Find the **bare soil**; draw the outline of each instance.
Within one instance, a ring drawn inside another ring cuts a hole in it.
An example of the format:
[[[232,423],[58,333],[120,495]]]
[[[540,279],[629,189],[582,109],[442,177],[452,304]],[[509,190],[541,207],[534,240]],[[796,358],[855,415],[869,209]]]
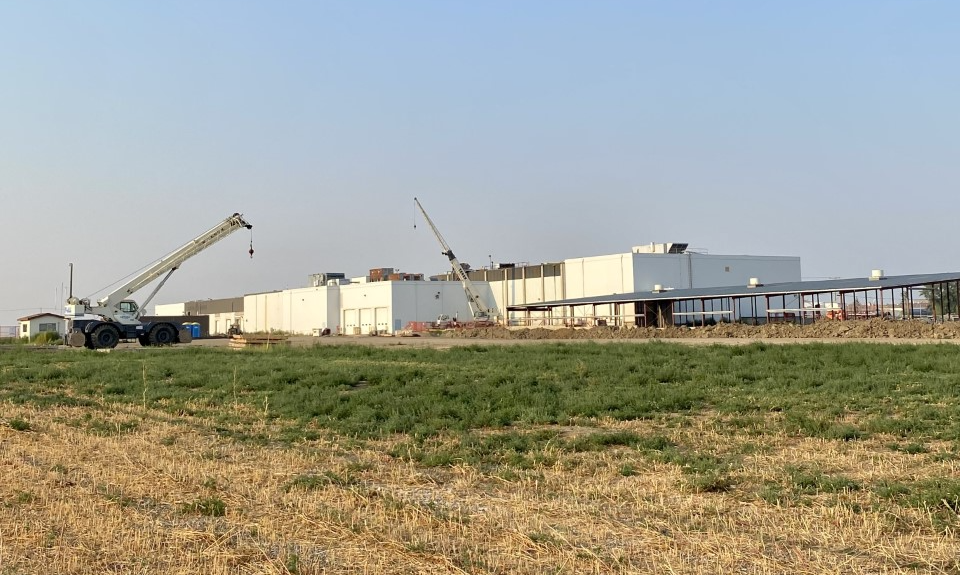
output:
[[[444,348],[468,345],[508,345],[541,343],[545,341],[566,342],[642,342],[654,340],[668,340],[678,343],[694,345],[740,345],[758,341],[775,344],[810,343],[868,342],[906,344],[941,343],[960,344],[960,322],[934,323],[917,320],[872,320],[821,321],[806,325],[788,324],[772,324],[756,326],[741,324],[720,324],[705,327],[641,328],[596,327],[592,328],[516,328],[490,327],[467,329],[453,329],[437,333],[412,336],[331,336],[327,337],[289,336],[288,343],[298,346],[325,345],[344,345],[402,346]],[[190,345],[215,346],[227,346],[227,339],[204,339],[195,341]],[[140,346],[130,345],[135,350]]]
[[[662,340],[691,345],[743,345],[758,341],[774,344],[862,342],[905,344],[945,343],[960,344],[960,322],[933,323],[916,320],[900,321],[874,320],[823,321],[807,325],[775,324],[756,326],[740,324],[723,324],[695,328],[677,327],[664,329],[595,327],[591,328],[512,328],[494,327],[448,330],[443,332],[413,336],[328,336],[320,337],[299,335],[287,336],[284,345],[304,346],[323,345],[356,345],[446,348],[470,345],[516,345],[541,343],[547,341],[576,343],[589,341],[604,343]],[[195,339],[189,346],[228,347],[230,339],[225,338]],[[146,349],[135,343],[121,343],[117,349],[124,351],[142,351]],[[42,350],[66,349],[82,352],[76,348],[51,346],[36,348]]]
[[[934,323],[917,320],[895,321],[879,319],[850,321],[821,321],[804,325],[788,323],[755,326],[735,323],[691,328],[686,327],[658,328],[611,328],[607,327],[550,329],[546,328],[510,329],[497,327],[444,332],[446,337],[494,339],[670,339],[693,338],[737,338],[760,339],[774,338],[807,339],[849,338],[864,339],[960,339],[960,322]]]

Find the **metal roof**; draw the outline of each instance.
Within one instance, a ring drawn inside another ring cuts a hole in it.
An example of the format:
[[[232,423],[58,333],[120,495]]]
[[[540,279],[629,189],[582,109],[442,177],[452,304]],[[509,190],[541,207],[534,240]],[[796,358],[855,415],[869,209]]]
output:
[[[59,319],[64,319],[64,316],[58,314],[46,312],[42,312],[23,317],[17,319],[18,322],[29,321],[39,318],[47,316],[55,317]]]
[[[666,289],[658,292],[648,291],[587,297],[525,304],[508,305],[509,310],[529,310],[563,306],[571,306],[652,301],[674,301],[738,297],[751,297],[761,295],[778,295],[865,291],[871,290],[905,288],[952,281],[960,281],[960,272],[905,275],[897,276],[884,276],[878,279],[858,278],[761,284],[754,287],[742,286],[725,286],[687,289]]]

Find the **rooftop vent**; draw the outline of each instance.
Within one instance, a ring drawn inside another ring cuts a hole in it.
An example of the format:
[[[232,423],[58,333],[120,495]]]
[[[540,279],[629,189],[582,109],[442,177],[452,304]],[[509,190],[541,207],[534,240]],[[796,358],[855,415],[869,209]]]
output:
[[[875,281],[886,279],[884,275],[884,271],[881,269],[873,269],[870,276],[870,280]]]
[[[747,287],[751,288],[760,287],[763,285],[759,280],[757,277],[751,277],[749,279]]]
[[[653,293],[659,293],[663,291],[663,286],[660,284],[655,284],[652,289]]]

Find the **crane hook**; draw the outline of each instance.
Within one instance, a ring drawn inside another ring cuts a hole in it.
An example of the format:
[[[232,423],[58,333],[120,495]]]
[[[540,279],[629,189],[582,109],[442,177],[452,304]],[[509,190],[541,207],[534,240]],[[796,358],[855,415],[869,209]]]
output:
[[[254,254],[254,250],[252,240],[252,230],[251,228],[250,237],[250,243],[249,250],[248,252],[251,259],[252,259]]]

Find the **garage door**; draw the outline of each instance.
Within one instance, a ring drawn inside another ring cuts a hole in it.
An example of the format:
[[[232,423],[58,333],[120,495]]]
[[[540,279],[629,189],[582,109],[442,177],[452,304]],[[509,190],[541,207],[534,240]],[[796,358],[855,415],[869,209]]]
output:
[[[360,308],[360,332],[363,334],[369,334],[375,329],[374,318],[374,308]]]
[[[360,327],[359,324],[358,309],[343,309],[343,334],[350,335],[359,334]]]
[[[378,333],[388,333],[390,330],[390,319],[387,307],[377,307],[375,310],[375,325]]]

